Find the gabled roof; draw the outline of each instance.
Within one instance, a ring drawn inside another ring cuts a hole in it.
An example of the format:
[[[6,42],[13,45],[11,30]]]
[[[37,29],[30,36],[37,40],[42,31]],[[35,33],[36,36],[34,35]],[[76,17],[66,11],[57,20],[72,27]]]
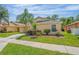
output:
[[[43,22],[50,21],[50,19],[48,19],[45,17],[37,17],[35,21],[33,22],[40,23],[38,22]]]
[[[20,27],[24,27],[25,25],[21,23],[9,23],[9,25],[5,23],[1,23],[0,26],[5,27],[5,26],[9,26]]]

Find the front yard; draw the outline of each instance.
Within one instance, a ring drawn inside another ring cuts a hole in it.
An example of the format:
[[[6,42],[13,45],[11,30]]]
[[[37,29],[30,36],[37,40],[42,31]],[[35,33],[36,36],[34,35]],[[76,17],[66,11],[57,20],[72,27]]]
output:
[[[19,34],[19,32],[13,32],[7,33],[9,32],[5,33],[0,33],[0,37],[2,37],[2,38],[10,36],[10,35]]]
[[[37,38],[33,39],[30,37],[25,35],[18,38],[18,40],[25,40],[32,41],[45,43],[54,44],[66,45],[71,46],[79,47],[79,39],[77,38],[78,37],[69,33],[63,32],[65,33],[61,33],[64,34],[64,38],[54,37],[50,37],[38,36]]]
[[[0,53],[2,55],[68,55],[65,53],[61,53],[56,51],[52,51],[43,49],[31,47],[32,46],[27,46],[16,44],[9,43]]]

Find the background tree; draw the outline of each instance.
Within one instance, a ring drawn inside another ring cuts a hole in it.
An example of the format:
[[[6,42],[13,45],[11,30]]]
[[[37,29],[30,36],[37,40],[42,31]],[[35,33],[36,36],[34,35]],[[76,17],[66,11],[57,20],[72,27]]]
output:
[[[65,25],[72,24],[70,23],[74,22],[74,17],[68,17],[65,22],[66,22]]]
[[[61,21],[63,26],[70,24],[73,22],[74,22],[74,17],[70,17],[64,18],[66,17],[61,17],[60,20]]]
[[[46,17],[47,19],[51,19],[51,17],[49,16]]]
[[[51,20],[57,21],[56,20],[58,19],[58,15],[53,15],[52,17],[51,15]]]
[[[68,18],[61,17],[60,20],[62,23],[62,30],[64,30],[64,26],[72,23],[73,21],[74,23],[74,17],[66,17]]]
[[[1,24],[3,20],[4,21],[8,23],[9,25],[9,14],[7,9],[1,5],[0,6],[0,22]]]
[[[77,14],[76,19],[75,21],[79,21],[79,14],[78,16]]]
[[[66,18],[65,17],[61,17],[60,20],[62,23],[62,31],[64,31],[64,29]]]

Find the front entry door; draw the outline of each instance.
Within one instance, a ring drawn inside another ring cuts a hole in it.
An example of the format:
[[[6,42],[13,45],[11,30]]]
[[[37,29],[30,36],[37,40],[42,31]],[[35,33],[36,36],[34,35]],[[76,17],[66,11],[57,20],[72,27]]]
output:
[[[57,30],[56,29],[56,25],[52,25],[52,32],[56,32]]]

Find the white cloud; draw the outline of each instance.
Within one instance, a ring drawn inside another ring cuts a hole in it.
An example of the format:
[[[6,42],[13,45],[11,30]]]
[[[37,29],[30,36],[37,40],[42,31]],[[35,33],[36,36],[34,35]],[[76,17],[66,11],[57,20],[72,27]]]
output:
[[[27,7],[32,5],[26,4],[15,4],[14,7]]]
[[[63,9],[65,10],[79,10],[79,5],[70,5],[72,6],[68,6]]]
[[[11,15],[11,19],[14,19],[15,19],[17,15],[21,14],[24,10],[26,7],[30,13],[34,14],[34,16],[49,16],[55,14],[59,14],[57,15],[62,16],[60,15],[65,16],[63,15],[68,16],[71,15],[69,16],[76,14],[78,14],[79,12],[79,11],[78,12],[74,12],[74,10],[78,10],[79,10],[79,6],[79,5],[47,5],[49,4],[45,5],[38,5],[30,4],[32,5],[22,4],[17,4],[13,5],[6,7],[8,8]],[[73,11],[72,12],[72,10],[73,10]],[[13,17],[14,18],[12,18],[12,17]]]

